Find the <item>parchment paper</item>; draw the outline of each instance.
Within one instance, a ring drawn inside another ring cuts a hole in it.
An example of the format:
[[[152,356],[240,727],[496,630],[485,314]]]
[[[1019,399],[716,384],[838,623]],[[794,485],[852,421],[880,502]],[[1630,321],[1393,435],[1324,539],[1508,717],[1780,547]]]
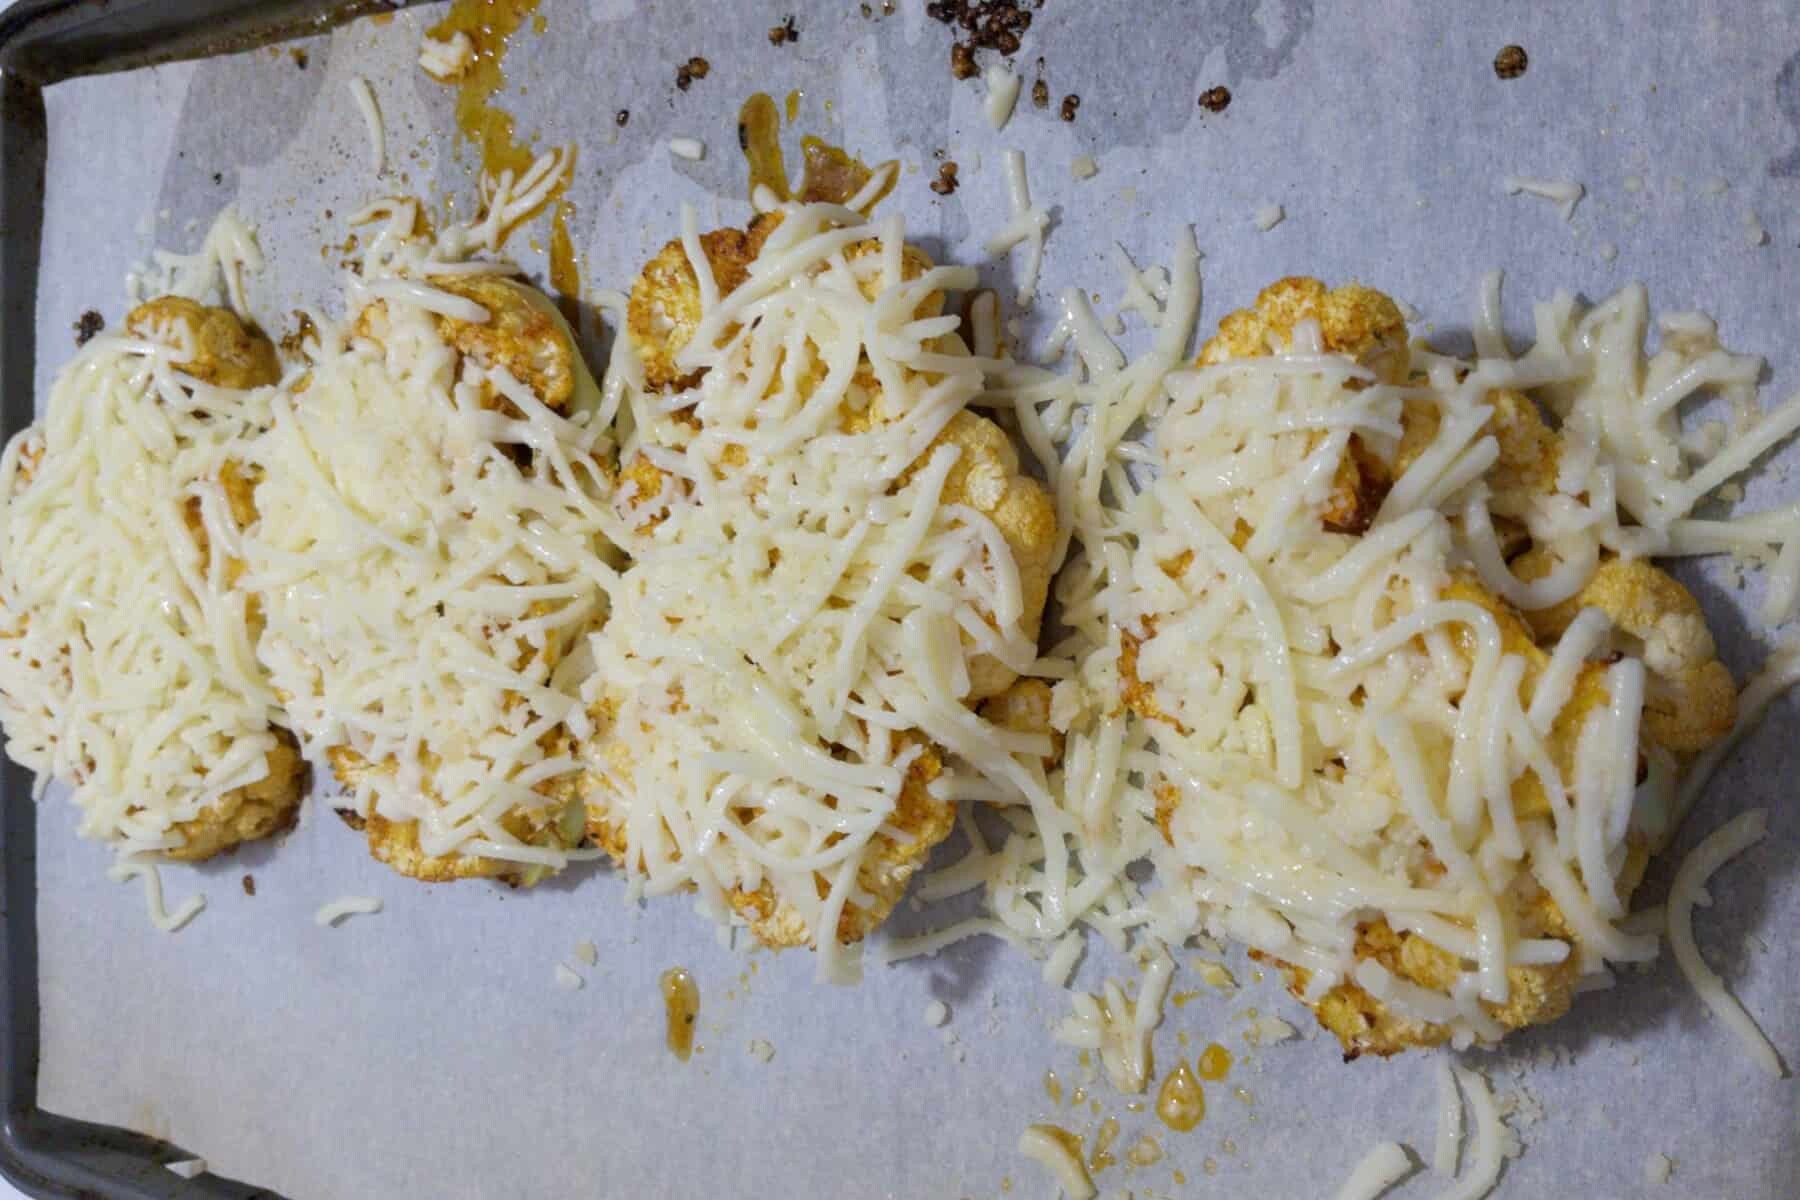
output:
[[[292,836],[203,868],[164,870],[171,901],[204,890],[208,910],[172,938],[148,926],[139,889],[106,883],[107,850],[73,837],[73,813],[54,793],[41,813],[39,847],[44,1107],[167,1136],[227,1172],[297,1197],[575,1195],[993,1196],[1055,1192],[1013,1146],[1027,1122],[1052,1119],[1081,1134],[1116,1116],[1121,1150],[1151,1132],[1167,1156],[1153,1166],[1102,1172],[1102,1189],[1144,1196],[1329,1195],[1373,1140],[1395,1137],[1430,1155],[1435,1107],[1429,1058],[1345,1064],[1323,1034],[1251,1051],[1241,1035],[1252,1007],[1307,1024],[1307,1015],[1234,955],[1244,992],[1172,1004],[1155,1046],[1164,1065],[1217,1039],[1242,1057],[1194,1133],[1171,1134],[1049,1040],[1067,1001],[1017,952],[979,941],[839,989],[815,983],[810,955],[733,952],[678,898],[633,907],[606,870],[579,870],[526,894],[478,883],[426,888],[391,875],[330,815],[315,810]],[[1000,150],[1026,149],[1035,193],[1055,214],[1041,295],[1073,283],[1115,297],[1109,245],[1161,262],[1180,223],[1192,223],[1205,256],[1205,326],[1287,272],[1366,280],[1410,301],[1441,334],[1463,330],[1481,271],[1506,266],[1510,325],[1527,332],[1529,299],[1566,287],[1595,297],[1642,278],[1662,309],[1714,312],[1733,347],[1768,355],[1777,393],[1794,388],[1800,131],[1800,13],[1781,3],[1528,5],[1384,3],[1045,4],[1017,62],[1028,78],[1017,116],[998,136],[984,122],[979,83],[950,80],[947,35],[911,0],[885,18],[839,4],[798,12],[799,43],[776,49],[765,36],[788,7],[544,0],[547,30],[511,51],[507,104],[543,142],[578,141],[576,240],[588,284],[619,288],[675,229],[681,201],[722,224],[747,217],[734,114],[749,91],[806,92],[795,127],[908,168],[892,200],[932,253],[973,262],[1006,213]],[[330,284],[345,215],[381,189],[470,196],[478,157],[455,142],[451,97],[413,64],[432,7],[303,43],[308,65],[272,51],[61,84],[47,94],[52,146],[38,313],[40,397],[87,306],[121,317],[121,273],[154,245],[192,248],[216,208],[230,201],[259,223],[271,263],[252,293],[271,323]],[[1502,1196],[1637,1195],[1652,1151],[1676,1160],[1668,1196],[1788,1196],[1800,1169],[1796,1086],[1760,1077],[1664,961],[1495,1054],[1471,1055],[1509,1099],[1525,1152],[1506,1166]],[[1771,807],[1771,837],[1716,879],[1699,931],[1708,954],[1789,1060],[1800,1053],[1800,972],[1796,706],[1785,701],[1723,771],[1675,849],[1752,803]],[[1740,680],[1762,657],[1754,586],[1742,591],[1705,570],[1691,573]],[[664,1050],[657,975],[672,964],[690,968],[704,993],[698,1053],[684,1066]],[[388,126],[390,173],[377,184],[348,80],[371,80]],[[1511,172],[1584,181],[1588,192],[1568,224],[1548,201],[1502,194]],[[385,912],[320,930],[312,911],[346,892],[382,896]],[[600,948],[581,991],[558,991],[552,971],[586,937]],[[1753,505],[1794,496],[1792,447],[1747,491]],[[942,200],[927,190],[941,149],[960,163],[962,190]],[[1490,61],[1510,41],[1530,51],[1526,77],[1501,83]],[[1096,945],[1077,978],[1087,987],[1131,967]],[[713,70],[684,94],[674,89],[675,66],[700,53]],[[932,997],[949,1004],[954,1045],[921,1018]],[[1039,54],[1053,99],[1047,113],[1028,100]],[[670,136],[704,139],[704,161],[672,159]],[[1194,103],[1214,83],[1236,97],[1222,116]],[[1282,204],[1287,219],[1264,234],[1251,221],[1260,204]],[[1442,1183],[1421,1172],[1398,1195],[1432,1195]],[[1083,99],[1074,124],[1054,116],[1065,93]],[[1099,175],[1076,182],[1068,164],[1084,152]],[[1641,896],[1659,900],[1670,870],[1662,864]],[[1066,1098],[1052,1103],[1042,1079],[1053,1068]],[[901,928],[942,919],[902,909]],[[526,232],[511,248],[539,268]],[[1752,246],[1747,213],[1770,235]]]

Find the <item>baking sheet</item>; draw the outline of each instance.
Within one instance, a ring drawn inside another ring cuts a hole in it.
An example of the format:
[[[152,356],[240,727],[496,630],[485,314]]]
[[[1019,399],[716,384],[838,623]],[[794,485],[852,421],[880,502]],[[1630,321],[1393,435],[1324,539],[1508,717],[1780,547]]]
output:
[[[299,1197],[394,1195],[1053,1195],[1054,1187],[1013,1149],[1027,1122],[1051,1119],[1081,1134],[1114,1116],[1121,1150],[1150,1132],[1166,1156],[1153,1166],[1102,1171],[1101,1189],[1143,1196],[1328,1194],[1374,1140],[1392,1137],[1430,1154],[1435,1106],[1429,1057],[1345,1065],[1323,1034],[1257,1050],[1242,1041],[1250,1009],[1306,1017],[1233,955],[1243,992],[1170,1006],[1155,1047],[1164,1064],[1220,1040],[1241,1058],[1194,1133],[1171,1134],[1049,1040],[1067,1002],[1022,955],[985,941],[871,974],[857,989],[815,984],[810,956],[728,949],[680,897],[634,906],[605,869],[576,870],[529,893],[476,883],[425,888],[387,873],[335,819],[314,810],[293,835],[210,866],[163,871],[171,903],[202,890],[208,910],[172,938],[147,925],[140,891],[104,881],[109,852],[72,836],[73,813],[53,794],[38,823],[43,1108],[168,1137],[232,1175]],[[578,141],[573,232],[589,285],[619,287],[674,230],[682,201],[722,224],[747,216],[733,120],[748,92],[804,90],[798,124],[872,160],[895,155],[908,167],[891,204],[932,253],[973,262],[1006,213],[1000,150],[1026,149],[1035,195],[1054,215],[1041,295],[1073,283],[1113,297],[1110,244],[1159,262],[1184,221],[1204,250],[1205,325],[1287,272],[1363,279],[1408,300],[1441,335],[1456,337],[1484,269],[1507,267],[1509,324],[1528,330],[1529,299],[1563,287],[1595,297],[1642,278],[1663,310],[1708,309],[1734,348],[1767,354],[1777,395],[1800,383],[1791,325],[1800,261],[1800,15],[1781,3],[1501,6],[1488,3],[1045,5],[1017,61],[1028,77],[1017,115],[1001,135],[986,126],[979,83],[949,79],[948,38],[915,1],[799,11],[800,42],[776,49],[765,36],[788,8],[543,0],[547,29],[511,51],[507,105],[542,142]],[[122,316],[121,273],[155,245],[192,248],[221,203],[258,221],[272,266],[251,289],[269,321],[329,287],[345,215],[380,189],[470,197],[478,158],[454,139],[451,96],[413,65],[434,6],[356,25],[283,49],[63,83],[46,94],[51,144],[38,314],[40,397],[87,307]],[[1648,1154],[1676,1160],[1668,1196],[1786,1196],[1800,1171],[1796,1085],[1763,1079],[1682,985],[1667,958],[1559,1022],[1476,1056],[1512,1107],[1524,1153],[1507,1165],[1501,1196],[1620,1195],[1640,1191]],[[1793,701],[1781,704],[1720,775],[1675,850],[1749,804],[1769,805],[1771,837],[1718,877],[1698,926],[1709,956],[1787,1057],[1800,1053],[1798,815],[1788,800],[1800,762]],[[1743,591],[1704,569],[1691,575],[1739,679],[1763,656],[1754,583]],[[657,975],[674,964],[692,970],[703,992],[698,1053],[682,1065],[664,1050]],[[370,79],[387,123],[390,173],[377,184],[348,81]],[[1548,202],[1501,192],[1509,172],[1582,180],[1588,191],[1569,223]],[[385,912],[320,930],[312,911],[347,892],[383,897]],[[1792,447],[1749,490],[1748,504],[1793,498]],[[552,972],[586,938],[600,949],[580,991],[558,990]],[[962,189],[942,200],[927,189],[939,149],[960,163]],[[1528,75],[1502,84],[1489,64],[1508,41],[1529,49]],[[1077,978],[1087,988],[1131,968],[1096,944]],[[684,94],[673,87],[675,66],[698,53],[713,69]],[[1223,82],[1235,99],[1222,116],[1195,107],[1199,91]],[[1052,110],[1032,109],[1028,79],[1043,56]],[[672,159],[670,136],[702,138],[702,162]],[[1252,214],[1280,203],[1287,219],[1259,234]],[[921,1017],[934,997],[952,1011],[942,1031]],[[1423,1172],[1396,1194],[1431,1195],[1440,1183]],[[1065,93],[1082,96],[1075,123],[1054,118]],[[536,270],[542,261],[522,231],[511,248]],[[1100,171],[1077,182],[1068,164],[1085,152]],[[1642,897],[1659,900],[1670,871],[1659,865]],[[942,919],[902,909],[901,929]]]

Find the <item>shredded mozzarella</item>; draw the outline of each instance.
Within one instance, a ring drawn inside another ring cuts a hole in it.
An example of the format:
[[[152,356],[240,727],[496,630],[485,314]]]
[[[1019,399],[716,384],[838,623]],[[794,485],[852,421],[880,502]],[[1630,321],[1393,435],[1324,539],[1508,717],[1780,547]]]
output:
[[[1406,1151],[1397,1142],[1380,1142],[1368,1151],[1336,1193],[1337,1200],[1375,1200],[1405,1177],[1412,1169],[1412,1163]]]
[[[376,176],[384,173],[386,161],[385,128],[379,107],[369,82],[360,75],[349,80],[349,87],[354,101],[363,119],[370,143],[373,169]]]
[[[375,914],[382,911],[383,903],[378,897],[351,895],[324,904],[314,914],[315,925],[322,927],[335,927],[349,916]]]
[[[984,107],[989,124],[996,131],[1002,130],[1012,115],[1022,83],[1021,78],[1004,63],[996,63],[988,67],[984,75],[987,91]]]
[[[1098,1193],[1079,1150],[1079,1144],[1070,1145],[1074,1137],[1057,1127],[1034,1123],[1021,1136],[1018,1143],[1019,1152],[1048,1169],[1062,1190],[1065,1200],[1092,1200]]]
[[[196,332],[177,316],[142,339],[119,330],[95,337],[57,376],[42,417],[12,438],[0,459],[0,716],[5,722],[7,754],[38,775],[39,795],[52,779],[70,785],[83,835],[112,842],[121,855],[154,855],[207,841],[285,753],[273,728],[280,707],[253,652],[247,592],[235,578],[239,544],[227,480],[244,465],[250,443],[270,419],[269,389],[244,392],[206,384],[182,371],[194,359]],[[193,258],[166,257],[154,287],[160,292],[211,303],[240,292],[239,273],[260,263],[252,234],[228,211]],[[277,780],[269,805],[290,805]]]
[[[743,284],[725,294],[704,265],[695,274],[702,319],[676,362],[701,378],[679,398],[692,424],[678,423],[635,383],[625,385],[624,407],[645,416],[622,456],[659,475],[657,505],[636,507],[624,546],[633,563],[611,590],[609,618],[587,647],[594,667],[584,701],[598,716],[586,756],[600,764],[596,819],[652,894],[694,887],[708,913],[780,926],[783,938],[817,944],[822,975],[845,980],[857,972],[854,943],[891,905],[918,852],[919,822],[950,752],[962,759],[958,777],[1011,797],[1040,771],[1049,737],[999,729],[970,710],[1037,658],[1034,630],[1025,627],[1021,571],[1007,537],[959,479],[989,479],[997,466],[973,440],[975,418],[961,411],[983,390],[982,368],[936,311],[934,294],[974,282],[964,268],[915,269],[898,220],[866,221],[849,208],[811,204],[787,209]],[[941,948],[955,931],[883,948],[887,960]],[[697,220],[684,213],[682,242],[690,261],[705,263]],[[642,379],[627,339],[620,339],[614,378]]]
[[[1525,194],[1549,200],[1558,205],[1564,220],[1571,220],[1576,206],[1585,193],[1585,187],[1578,182],[1567,180],[1554,180],[1508,175],[1503,182],[1504,190],[1509,194]]]
[[[699,161],[705,157],[705,145],[701,140],[691,137],[677,137],[671,139],[668,144],[671,154],[679,158],[690,161]]]
[[[1761,840],[1766,835],[1766,811],[1757,809],[1743,813],[1713,832],[1685,857],[1671,886],[1667,910],[1667,933],[1673,953],[1684,976],[1716,1018],[1736,1036],[1754,1062],[1768,1075],[1781,1079],[1786,1073],[1778,1054],[1762,1030],[1701,956],[1692,931],[1692,910],[1697,904],[1711,903],[1705,887],[1710,878],[1723,864]]]
[[[160,932],[171,933],[179,931],[206,907],[205,894],[197,893],[187,898],[171,912],[165,908],[160,872],[155,863],[121,861],[108,868],[108,877],[116,882],[128,882],[135,878],[143,878],[147,912],[152,923]]]

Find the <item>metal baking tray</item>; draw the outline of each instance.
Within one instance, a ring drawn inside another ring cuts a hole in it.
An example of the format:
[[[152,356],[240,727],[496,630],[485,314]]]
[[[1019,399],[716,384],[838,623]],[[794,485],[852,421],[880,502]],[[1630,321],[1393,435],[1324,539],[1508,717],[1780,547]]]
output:
[[[0,14],[0,315],[0,436],[9,437],[33,418],[35,350],[34,320],[47,146],[43,90],[69,78],[248,49],[402,5],[369,0],[21,0]],[[266,1198],[277,1193],[208,1174],[187,1182],[164,1167],[195,1156],[179,1147],[132,1131],[64,1117],[38,1108],[39,1020],[36,920],[36,811],[30,774],[7,758],[0,781],[0,1006],[0,1174],[31,1196]]]

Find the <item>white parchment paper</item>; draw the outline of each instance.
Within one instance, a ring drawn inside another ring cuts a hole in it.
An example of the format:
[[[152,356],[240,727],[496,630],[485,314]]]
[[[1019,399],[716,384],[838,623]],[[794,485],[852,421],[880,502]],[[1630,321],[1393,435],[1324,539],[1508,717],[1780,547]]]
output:
[[[1308,1017],[1234,955],[1244,992],[1225,999],[1185,974],[1155,1044],[1164,1065],[1217,1039],[1241,1058],[1194,1133],[1171,1134],[1049,1040],[1067,999],[1013,950],[976,942],[839,989],[815,983],[809,955],[734,952],[678,898],[635,907],[605,869],[574,871],[529,893],[476,883],[424,888],[368,860],[360,839],[317,810],[290,836],[210,866],[163,871],[171,903],[198,889],[209,907],[177,936],[151,929],[138,890],[105,882],[108,851],[73,837],[73,815],[53,792],[38,822],[44,1107],[169,1137],[226,1173],[298,1196],[1049,1196],[1054,1186],[1013,1150],[1025,1123],[1051,1119],[1081,1134],[1117,1117],[1120,1151],[1149,1132],[1166,1154],[1156,1165],[1101,1172],[1101,1189],[1141,1196],[1327,1196],[1377,1138],[1430,1150],[1435,1107],[1429,1058],[1345,1064],[1323,1034],[1257,1050],[1242,1041],[1249,1009]],[[1792,322],[1800,292],[1800,12],[1780,2],[1501,5],[1492,2],[1045,4],[1017,62],[1028,78],[1017,116],[1000,135],[985,124],[979,82],[950,80],[947,36],[916,1],[798,11],[799,43],[776,49],[765,35],[790,6],[544,0],[545,34],[522,37],[507,61],[508,105],[543,143],[579,142],[574,230],[589,285],[619,288],[674,230],[684,200],[721,225],[748,216],[734,114],[749,91],[805,92],[794,127],[909,168],[892,200],[933,254],[973,262],[1006,213],[999,152],[1026,149],[1035,196],[1054,212],[1042,296],[1074,283],[1112,298],[1111,244],[1159,262],[1183,222],[1206,253],[1204,327],[1284,273],[1363,279],[1408,301],[1446,338],[1464,328],[1480,272],[1507,267],[1509,323],[1525,333],[1531,299],[1562,287],[1596,297],[1641,278],[1661,308],[1712,311],[1734,348],[1767,354],[1778,394],[1800,385]],[[86,307],[120,319],[122,271],[156,245],[188,249],[227,201],[259,223],[272,266],[252,291],[269,324],[331,283],[345,215],[383,189],[470,197],[478,156],[455,142],[451,96],[413,65],[432,7],[303,42],[308,64],[271,50],[59,85],[47,97],[52,144],[38,311],[40,397]],[[1676,1161],[1667,1196],[1788,1197],[1800,1172],[1796,1084],[1762,1078],[1681,984],[1667,958],[1495,1054],[1470,1056],[1495,1079],[1524,1144],[1499,1189],[1510,1197],[1638,1195],[1650,1153]],[[1721,773],[1675,850],[1750,804],[1770,807],[1771,837],[1716,879],[1698,927],[1707,953],[1790,1061],[1800,1053],[1797,704],[1786,701]],[[1760,593],[1704,568],[1689,574],[1740,680],[1761,660],[1768,636],[1749,618]],[[699,1053],[682,1065],[664,1050],[657,975],[673,964],[691,969],[703,991]],[[1577,179],[1588,191],[1568,223],[1549,202],[1502,193],[1507,173]],[[371,81],[387,125],[389,174],[376,181],[349,80]],[[348,892],[383,897],[385,912],[321,930],[313,910]],[[1795,497],[1790,447],[1747,490],[1750,505]],[[1501,83],[1490,61],[1510,41],[1530,51],[1526,77]],[[928,191],[940,150],[960,163],[962,190],[945,199]],[[1131,968],[1096,945],[1077,979],[1088,987]],[[676,65],[699,53],[713,70],[684,94],[673,87]],[[1038,55],[1053,98],[1047,113],[1028,101]],[[702,138],[703,161],[672,159],[670,136]],[[1194,104],[1215,83],[1236,97],[1221,116]],[[1433,1195],[1443,1184],[1422,1172],[1396,1194]],[[586,986],[559,991],[556,963],[575,964]],[[1258,233],[1252,215],[1271,202],[1287,219]],[[921,1018],[933,997],[953,1014],[942,1031]],[[1670,872],[1660,864],[1641,896],[1659,900]],[[1082,96],[1075,123],[1055,119],[1066,93]],[[598,966],[575,963],[580,939],[598,944]],[[512,247],[535,270],[542,262],[523,232]],[[1080,153],[1100,167],[1086,182],[1069,171]],[[935,919],[902,909],[902,928]]]

